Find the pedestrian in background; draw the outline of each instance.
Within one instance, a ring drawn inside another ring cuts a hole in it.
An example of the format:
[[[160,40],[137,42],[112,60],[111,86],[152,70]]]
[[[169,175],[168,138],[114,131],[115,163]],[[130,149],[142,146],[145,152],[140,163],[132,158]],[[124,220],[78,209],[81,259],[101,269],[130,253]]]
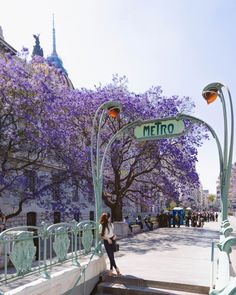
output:
[[[114,231],[113,224],[111,224],[110,215],[110,213],[102,213],[101,217],[100,218],[99,232],[100,236],[104,243],[104,246],[108,256],[110,263],[110,270],[108,274],[110,276],[114,275],[113,274],[113,268],[115,268],[117,275],[120,275],[120,272],[116,264],[114,256],[114,245],[116,238],[116,234],[115,236]]]
[[[136,218],[136,224],[138,224],[142,230],[143,228],[143,224],[141,215],[138,215]]]
[[[168,222],[168,226],[170,229],[173,221],[173,216],[170,211],[169,213],[168,211],[167,216]]]
[[[124,222],[127,223],[129,228],[132,234],[132,228],[131,223],[128,216],[127,215],[124,219]]]
[[[176,223],[179,229],[181,221],[180,216],[177,212],[176,215]]]
[[[151,215],[149,214],[150,215],[146,215],[144,219],[144,222],[146,226],[148,229],[149,230],[151,230],[149,231],[153,230],[153,224],[151,220]]]

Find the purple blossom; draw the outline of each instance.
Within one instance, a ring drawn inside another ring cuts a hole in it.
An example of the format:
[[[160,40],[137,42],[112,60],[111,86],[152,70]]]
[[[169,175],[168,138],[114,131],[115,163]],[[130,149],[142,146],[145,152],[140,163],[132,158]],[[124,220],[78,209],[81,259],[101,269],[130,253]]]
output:
[[[101,152],[103,152],[106,145],[111,136],[128,123],[140,118],[144,120],[174,116],[181,111],[189,112],[194,109],[194,105],[190,98],[174,96],[170,97],[163,96],[161,86],[154,86],[143,93],[135,93],[128,90],[127,78],[114,75],[112,83],[104,86],[100,85],[92,89],[71,89],[64,83],[58,70],[48,65],[42,57],[35,57],[29,62],[24,59],[8,58],[7,63],[4,57],[0,57],[0,67],[1,127],[1,154],[6,157],[2,163],[3,170],[0,176],[0,184],[1,190],[17,187],[24,169],[22,164],[22,172],[13,182],[11,172],[14,168],[8,155],[8,150],[14,154],[24,152],[26,159],[38,153],[42,160],[51,157],[65,168],[63,177],[68,183],[76,181],[80,190],[87,199],[94,202],[91,174],[90,153],[92,121],[96,110],[104,102],[110,100],[120,101],[123,107],[122,113],[119,120],[115,121],[105,117],[101,132]],[[154,196],[161,192],[168,198],[177,199],[180,191],[184,192],[190,187],[197,187],[199,183],[195,167],[197,159],[197,148],[207,136],[205,130],[197,126],[193,126],[190,132],[182,137],[139,143],[133,137],[132,131],[123,135],[114,142],[105,162],[103,198],[108,206],[114,207],[109,200],[111,194],[114,198],[117,210],[112,213],[117,214],[116,219],[120,219],[121,203],[128,198],[134,202],[138,199],[143,203],[150,204]],[[62,212],[72,212],[73,202],[65,197],[65,202],[60,201],[54,202],[46,199],[51,185],[42,188],[39,184],[35,193],[39,204],[47,210],[58,210]]]

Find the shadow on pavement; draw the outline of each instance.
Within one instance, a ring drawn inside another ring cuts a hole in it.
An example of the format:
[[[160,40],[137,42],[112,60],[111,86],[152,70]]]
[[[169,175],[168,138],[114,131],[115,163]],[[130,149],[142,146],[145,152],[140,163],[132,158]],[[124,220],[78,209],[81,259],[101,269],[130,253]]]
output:
[[[187,228],[163,228],[157,229],[153,231],[143,233],[127,238],[123,239],[119,241],[121,250],[117,256],[121,257],[123,249],[126,252],[130,252],[141,255],[150,251],[174,251],[182,245],[189,246],[195,246],[207,248],[211,247],[212,240],[219,240],[219,231],[215,230],[209,230],[202,228]]]

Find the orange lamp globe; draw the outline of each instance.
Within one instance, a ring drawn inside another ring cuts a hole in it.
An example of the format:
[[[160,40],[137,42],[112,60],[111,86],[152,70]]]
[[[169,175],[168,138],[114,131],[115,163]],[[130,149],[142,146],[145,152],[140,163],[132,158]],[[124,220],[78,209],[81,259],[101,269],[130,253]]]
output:
[[[209,104],[215,101],[218,95],[218,93],[217,89],[210,89],[212,90],[204,91],[203,96],[207,102]]]
[[[108,109],[108,114],[111,118],[116,119],[118,116],[120,112],[120,109],[118,108],[110,107],[112,108]]]

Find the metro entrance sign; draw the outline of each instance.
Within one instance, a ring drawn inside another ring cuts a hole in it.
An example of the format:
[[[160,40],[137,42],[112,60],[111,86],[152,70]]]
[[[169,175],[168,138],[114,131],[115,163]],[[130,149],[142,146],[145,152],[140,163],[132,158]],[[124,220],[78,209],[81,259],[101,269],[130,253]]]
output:
[[[134,132],[134,136],[135,136],[137,140],[149,140],[161,138],[166,138],[179,136],[184,134],[185,132],[185,128],[183,120],[179,119],[167,118],[165,119],[151,120],[143,121],[143,124],[136,127],[135,126]]]

